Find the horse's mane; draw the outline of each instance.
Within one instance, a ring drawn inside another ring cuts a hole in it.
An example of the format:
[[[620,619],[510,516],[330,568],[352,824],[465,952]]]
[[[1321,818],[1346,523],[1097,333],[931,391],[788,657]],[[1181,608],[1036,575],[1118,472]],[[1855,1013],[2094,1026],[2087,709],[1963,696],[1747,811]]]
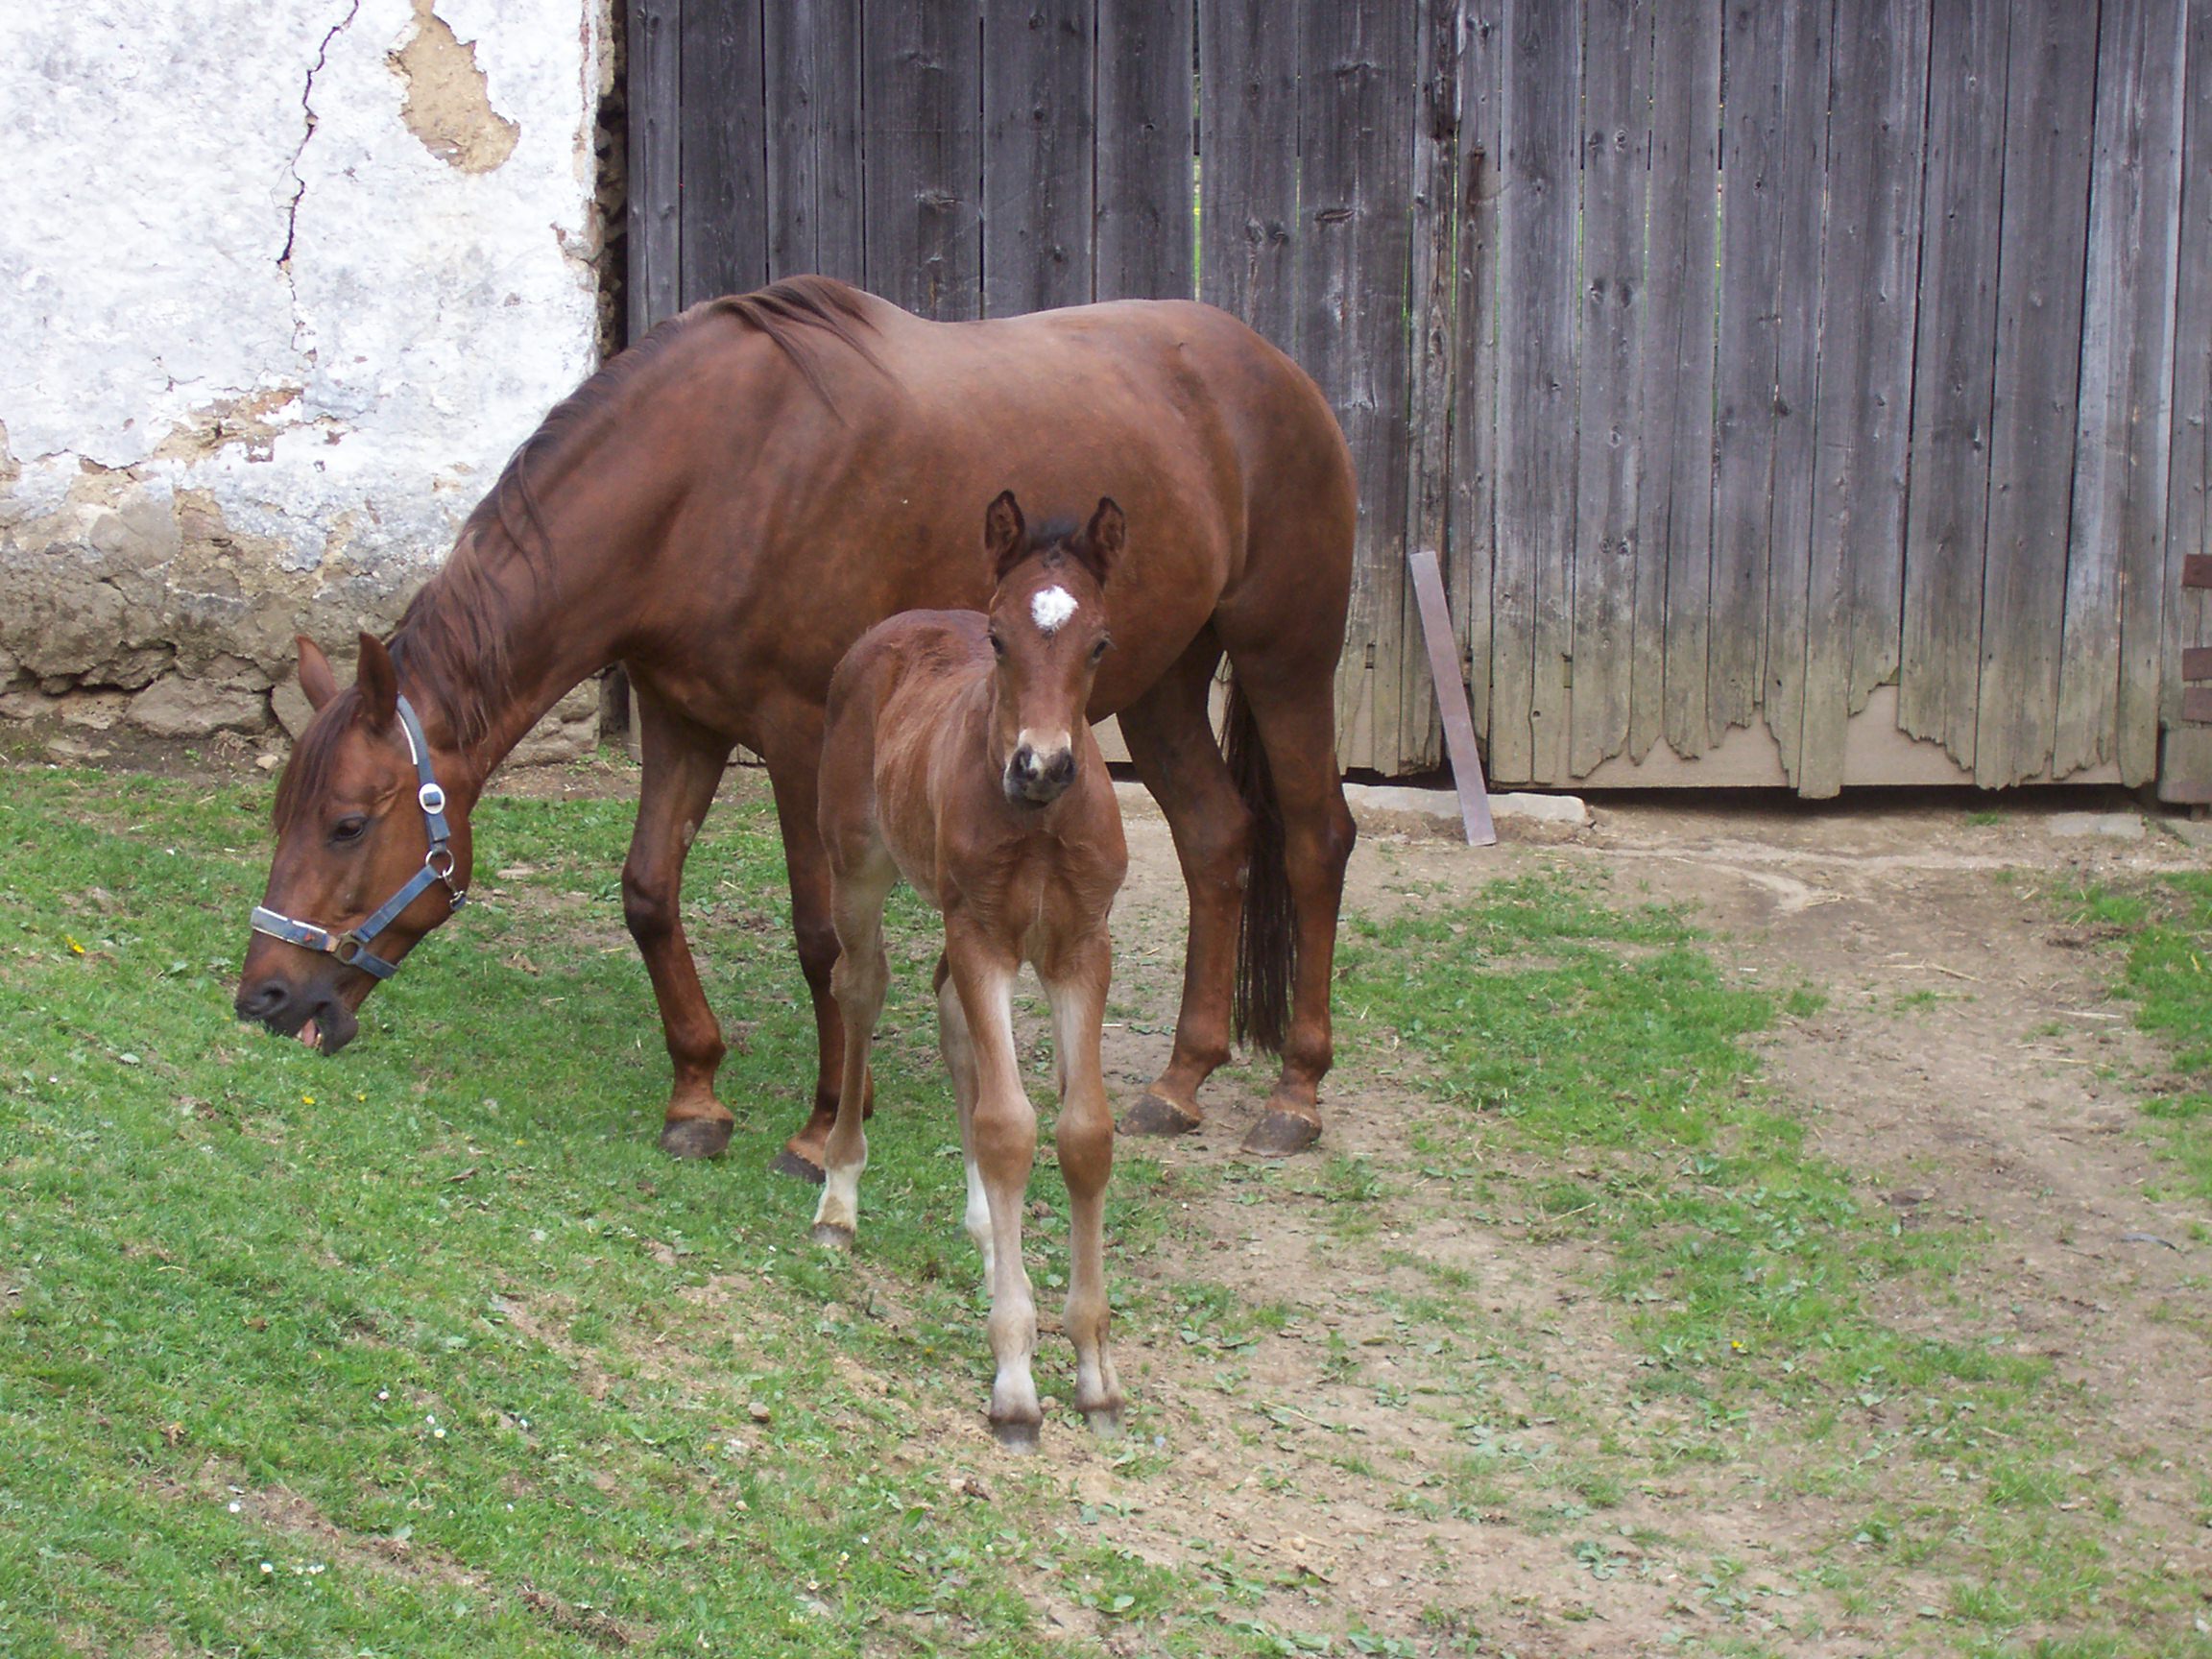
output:
[[[768,337],[833,413],[837,408],[813,354],[821,335],[837,342],[881,372],[883,367],[864,337],[874,329],[864,294],[832,279],[812,276],[788,278],[756,292],[709,300],[661,323],[558,403],[509,458],[494,485],[468,516],[445,563],[413,597],[390,640],[391,652],[403,679],[431,687],[465,751],[477,745],[511,691],[506,638],[516,619],[516,601],[497,579],[518,558],[534,588],[546,578],[555,549],[533,485],[533,473],[552,466],[613,419],[625,389],[679,341],[719,317],[730,317]],[[301,804],[320,797],[337,735],[350,719],[349,689],[343,717],[316,720],[301,738],[278,792],[276,814],[279,831]]]

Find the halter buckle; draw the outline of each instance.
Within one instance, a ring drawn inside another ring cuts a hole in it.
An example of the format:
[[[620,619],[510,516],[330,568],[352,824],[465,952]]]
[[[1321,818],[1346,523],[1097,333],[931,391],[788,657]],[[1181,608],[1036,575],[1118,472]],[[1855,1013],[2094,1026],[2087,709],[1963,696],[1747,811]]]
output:
[[[436,815],[444,812],[446,803],[445,792],[435,781],[422,782],[418,791],[419,804],[426,815]]]

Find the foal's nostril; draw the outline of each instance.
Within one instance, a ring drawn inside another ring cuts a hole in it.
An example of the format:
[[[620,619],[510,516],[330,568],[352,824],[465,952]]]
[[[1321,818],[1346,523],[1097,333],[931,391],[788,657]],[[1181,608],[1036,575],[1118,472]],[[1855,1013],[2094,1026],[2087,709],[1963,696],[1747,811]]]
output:
[[[271,979],[250,989],[242,989],[235,999],[234,1006],[239,1019],[252,1022],[266,1021],[282,1010],[289,998],[288,988],[279,980]]]
[[[1046,770],[1045,777],[1046,781],[1055,785],[1064,786],[1071,781],[1075,770],[1075,758],[1072,750],[1064,750],[1055,756]]]
[[[1017,780],[1024,783],[1032,781],[1039,776],[1039,768],[1035,752],[1029,745],[1023,744],[1017,749],[1013,757],[1013,768]]]

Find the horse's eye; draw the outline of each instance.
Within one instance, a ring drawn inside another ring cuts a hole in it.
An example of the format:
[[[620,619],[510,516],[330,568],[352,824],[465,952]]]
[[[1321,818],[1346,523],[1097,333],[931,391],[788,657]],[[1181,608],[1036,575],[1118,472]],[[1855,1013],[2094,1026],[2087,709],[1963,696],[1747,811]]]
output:
[[[1006,653],[1006,646],[1004,638],[994,629],[988,634],[989,640],[996,656],[1002,659]]]
[[[354,814],[339,820],[331,829],[331,837],[334,842],[345,844],[355,842],[365,833],[369,821],[365,815]]]
[[[1094,664],[1100,661],[1106,653],[1112,642],[1110,637],[1102,636],[1094,644],[1090,654],[1090,661]]]

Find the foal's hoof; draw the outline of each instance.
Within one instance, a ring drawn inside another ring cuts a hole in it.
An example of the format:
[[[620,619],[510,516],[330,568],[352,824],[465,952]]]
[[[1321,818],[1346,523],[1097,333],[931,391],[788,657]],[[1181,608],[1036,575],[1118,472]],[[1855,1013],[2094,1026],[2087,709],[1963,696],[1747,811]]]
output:
[[[1278,1109],[1269,1109],[1254,1124],[1240,1144],[1246,1154],[1268,1157],[1289,1156],[1307,1149],[1319,1139],[1322,1131],[1320,1122]]]
[[[1033,1454],[1040,1450],[1041,1442],[1041,1424],[1037,1422],[1008,1421],[995,1421],[991,1425],[994,1435],[1001,1447],[1008,1451],[1021,1454]]]
[[[1168,1137],[1190,1133],[1200,1126],[1201,1118],[1149,1089],[1122,1117],[1118,1126],[1120,1134],[1131,1136]]]
[[[665,1123],[659,1142],[661,1150],[672,1157],[688,1160],[714,1159],[724,1154],[732,1136],[733,1125],[732,1120],[702,1118],[670,1120]]]
[[[771,1172],[818,1186],[825,1184],[826,1177],[822,1166],[786,1146],[770,1165]]]
[[[811,1236],[813,1242],[818,1245],[842,1251],[850,1249],[854,1242],[855,1233],[854,1228],[831,1222],[818,1222],[812,1226]]]
[[[1123,1427],[1121,1405],[1118,1403],[1085,1410],[1084,1415],[1088,1426],[1094,1437],[1104,1440],[1119,1440]]]

